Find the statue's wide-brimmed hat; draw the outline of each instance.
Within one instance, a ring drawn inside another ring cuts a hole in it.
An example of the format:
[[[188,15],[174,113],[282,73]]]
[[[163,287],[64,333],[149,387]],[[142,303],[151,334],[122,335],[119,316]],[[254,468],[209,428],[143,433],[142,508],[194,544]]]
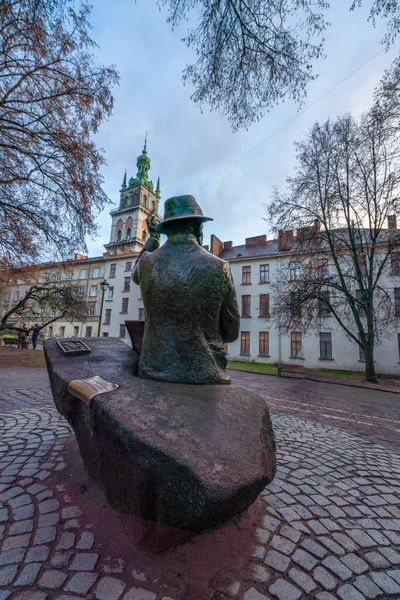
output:
[[[158,233],[163,233],[164,225],[174,221],[186,219],[198,219],[202,221],[212,221],[212,218],[204,216],[202,210],[195,199],[192,195],[171,197],[165,201],[164,210],[164,218],[162,222],[158,224],[156,228]]]

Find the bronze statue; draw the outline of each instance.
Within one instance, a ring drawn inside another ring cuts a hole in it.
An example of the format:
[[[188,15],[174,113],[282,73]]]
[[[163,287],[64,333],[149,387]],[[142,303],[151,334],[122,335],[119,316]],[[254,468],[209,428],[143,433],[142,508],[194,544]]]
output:
[[[157,225],[153,215],[147,220],[150,236],[133,267],[132,280],[140,286],[146,314],[146,321],[139,363],[139,376],[146,378],[172,382],[199,384],[228,384],[230,380],[225,371],[227,363],[223,344],[238,339],[240,319],[233,281],[228,263],[212,255],[201,246],[203,223],[211,219],[205,216],[192,195],[169,198],[165,203],[164,220]],[[162,232],[169,238],[163,246],[159,248],[159,236]]]

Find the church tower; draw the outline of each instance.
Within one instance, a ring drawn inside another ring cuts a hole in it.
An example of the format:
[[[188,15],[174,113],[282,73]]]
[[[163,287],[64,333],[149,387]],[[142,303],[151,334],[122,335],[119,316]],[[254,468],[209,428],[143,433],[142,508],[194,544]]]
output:
[[[120,200],[119,207],[111,212],[112,222],[110,240],[105,246],[107,252],[114,253],[125,248],[138,252],[142,249],[149,235],[146,223],[147,216],[153,212],[158,215],[161,194],[159,177],[155,191],[153,183],[147,176],[150,169],[150,159],[147,155],[147,135],[142,153],[137,159],[137,173],[135,178],[131,177],[127,185],[127,173],[125,172],[120,192]]]

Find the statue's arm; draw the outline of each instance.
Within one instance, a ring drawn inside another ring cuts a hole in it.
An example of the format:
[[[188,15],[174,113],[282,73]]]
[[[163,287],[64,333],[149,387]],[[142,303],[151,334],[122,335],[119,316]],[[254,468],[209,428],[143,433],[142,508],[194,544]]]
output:
[[[221,310],[220,319],[220,331],[224,343],[234,342],[239,337],[240,323],[240,315],[233,280],[228,263],[225,265],[224,272],[226,290],[224,299]]]
[[[139,285],[140,281],[139,275],[140,269],[140,262],[142,257],[145,253],[152,252],[158,249],[159,243],[160,234],[156,232],[155,228],[156,224],[155,216],[152,213],[147,219],[147,224],[150,234],[149,238],[139,254],[136,260],[132,270],[132,279],[135,283]]]

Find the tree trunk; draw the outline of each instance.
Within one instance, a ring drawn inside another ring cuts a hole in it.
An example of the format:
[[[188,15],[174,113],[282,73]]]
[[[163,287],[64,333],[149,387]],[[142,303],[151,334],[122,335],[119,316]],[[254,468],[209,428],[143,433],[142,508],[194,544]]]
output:
[[[364,346],[365,366],[365,378],[367,382],[377,383],[377,377],[375,369],[374,360],[374,349],[372,344],[367,344]]]

